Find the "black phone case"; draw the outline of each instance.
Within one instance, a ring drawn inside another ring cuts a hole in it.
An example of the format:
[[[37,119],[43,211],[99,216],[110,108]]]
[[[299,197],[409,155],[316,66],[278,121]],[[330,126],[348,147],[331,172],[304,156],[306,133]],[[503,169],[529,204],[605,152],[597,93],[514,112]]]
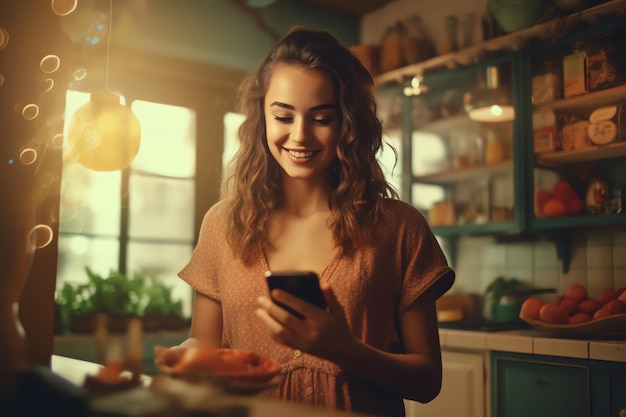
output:
[[[320,288],[318,276],[313,272],[302,272],[298,271],[288,272],[274,272],[268,271],[266,275],[267,282],[270,293],[275,288],[283,290],[320,308],[326,308],[326,303],[322,292]],[[305,318],[299,313],[281,303],[274,301],[280,306],[296,316],[302,319]]]

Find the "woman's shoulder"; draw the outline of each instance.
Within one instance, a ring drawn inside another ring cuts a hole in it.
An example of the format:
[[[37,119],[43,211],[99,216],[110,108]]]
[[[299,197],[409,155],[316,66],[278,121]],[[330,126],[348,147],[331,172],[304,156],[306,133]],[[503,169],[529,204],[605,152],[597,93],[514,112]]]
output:
[[[210,225],[212,226],[217,225],[224,225],[228,214],[228,205],[225,200],[220,200],[208,209],[204,216],[203,221],[203,225],[207,226]]]
[[[384,211],[389,219],[399,218],[400,219],[411,218],[415,218],[421,220],[419,221],[425,220],[423,213],[417,208],[410,204],[404,201],[398,199],[386,198],[383,202]]]
[[[396,233],[401,233],[404,231],[421,234],[430,229],[427,219],[419,209],[404,201],[396,199],[385,199],[383,205],[383,226],[385,230],[392,230]]]

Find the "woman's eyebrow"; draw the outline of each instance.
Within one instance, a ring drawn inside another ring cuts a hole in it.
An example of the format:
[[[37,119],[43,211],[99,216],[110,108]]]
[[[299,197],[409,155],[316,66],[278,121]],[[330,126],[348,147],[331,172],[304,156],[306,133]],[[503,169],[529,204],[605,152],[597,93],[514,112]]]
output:
[[[327,109],[331,109],[336,110],[337,106],[333,104],[322,104],[310,108],[309,111],[314,111]],[[270,108],[271,107],[275,106],[291,110],[295,110],[295,107],[289,104],[284,103],[276,101],[275,101],[270,104]]]

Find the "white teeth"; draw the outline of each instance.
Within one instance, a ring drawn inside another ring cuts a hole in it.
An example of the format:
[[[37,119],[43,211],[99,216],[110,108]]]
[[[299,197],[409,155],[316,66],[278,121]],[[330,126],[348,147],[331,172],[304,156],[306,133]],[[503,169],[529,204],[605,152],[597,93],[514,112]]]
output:
[[[313,152],[300,152],[289,150],[289,154],[297,158],[308,158],[312,156],[313,154]]]

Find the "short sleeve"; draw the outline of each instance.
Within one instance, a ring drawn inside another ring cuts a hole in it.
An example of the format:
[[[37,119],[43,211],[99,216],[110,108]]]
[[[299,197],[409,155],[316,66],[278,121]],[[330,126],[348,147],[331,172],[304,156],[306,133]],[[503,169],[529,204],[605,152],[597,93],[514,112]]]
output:
[[[398,311],[403,312],[422,294],[429,288],[434,287],[436,291],[436,297],[439,298],[451,288],[455,279],[455,273],[448,263],[444,253],[440,245],[421,212],[411,206],[405,214],[405,219],[401,228],[399,248],[402,252],[401,257],[405,266],[403,274],[402,288]]]
[[[185,281],[195,290],[213,299],[220,301],[221,299],[218,280],[221,263],[226,248],[223,224],[225,220],[224,215],[224,210],[221,204],[217,203],[205,215],[203,219],[198,238],[198,242],[187,265],[177,275]]]

